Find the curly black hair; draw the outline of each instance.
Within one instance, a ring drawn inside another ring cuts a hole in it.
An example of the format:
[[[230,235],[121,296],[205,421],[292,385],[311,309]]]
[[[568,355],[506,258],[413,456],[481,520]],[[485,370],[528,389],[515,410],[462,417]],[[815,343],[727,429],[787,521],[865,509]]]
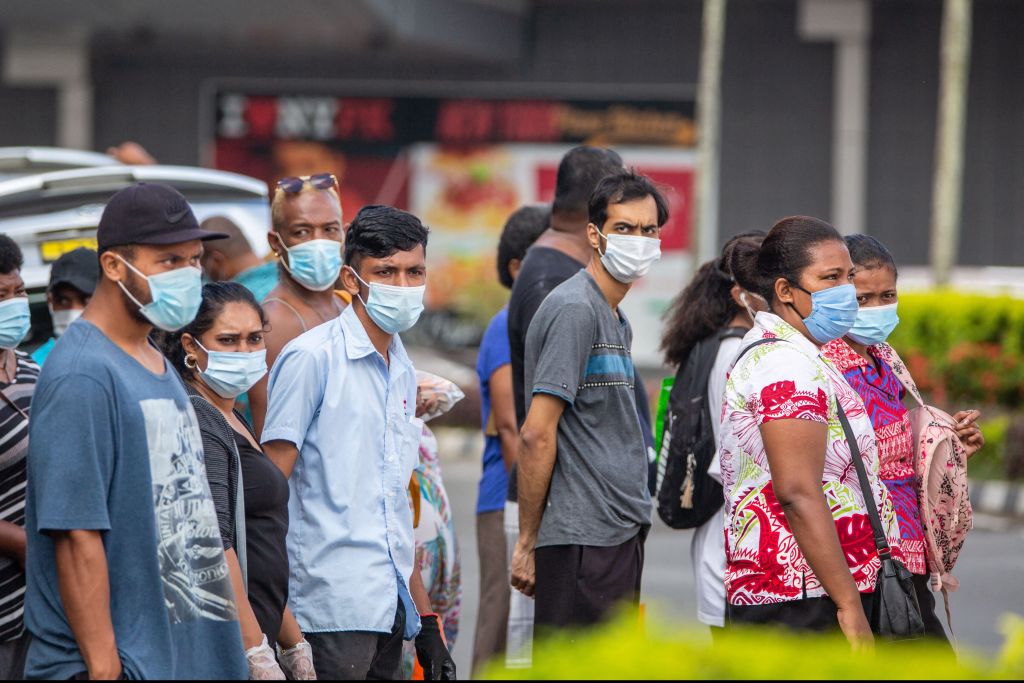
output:
[[[752,231],[737,235],[727,242],[718,258],[703,264],[686,287],[672,302],[666,314],[667,322],[662,340],[661,347],[668,365],[677,367],[682,365],[697,342],[712,335],[729,323],[741,310],[732,299],[731,292],[737,273],[754,271],[760,247],[765,235],[764,231]]]

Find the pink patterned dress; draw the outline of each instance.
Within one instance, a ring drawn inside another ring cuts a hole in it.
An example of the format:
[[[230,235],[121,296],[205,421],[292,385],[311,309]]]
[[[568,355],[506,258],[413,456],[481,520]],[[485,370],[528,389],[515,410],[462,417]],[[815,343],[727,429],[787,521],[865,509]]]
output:
[[[920,513],[917,479],[913,463],[914,449],[913,437],[907,410],[903,404],[905,390],[900,380],[875,347],[870,347],[868,351],[875,360],[873,364],[861,356],[841,338],[826,345],[820,350],[843,374],[849,384],[861,397],[874,428],[880,455],[880,476],[887,489],[895,507],[901,536],[900,543],[905,565],[913,574],[926,574],[925,539]]]
[[[847,563],[860,593],[873,593],[880,563],[849,446],[838,418],[837,401],[851,423],[893,555],[899,558],[899,534],[892,502],[878,476],[878,453],[873,428],[861,400],[836,368],[821,356],[817,347],[775,314],[759,312],[754,327],[743,340],[744,350],[759,339],[774,338],[783,341],[760,345],[743,355],[728,377],[722,420],[721,469],[726,498],[726,592],[730,606],[765,605],[825,596],[825,591],[800,549],[774,491],[771,472],[759,428],[766,422],[784,419],[806,419],[828,425],[822,486]]]

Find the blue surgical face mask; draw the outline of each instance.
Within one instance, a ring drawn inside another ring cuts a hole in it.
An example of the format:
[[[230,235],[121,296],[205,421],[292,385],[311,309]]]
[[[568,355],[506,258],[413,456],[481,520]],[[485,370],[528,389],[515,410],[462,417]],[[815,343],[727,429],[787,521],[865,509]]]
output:
[[[857,316],[854,324],[846,335],[854,341],[868,346],[883,343],[897,326],[899,322],[896,303],[890,305],[871,307],[863,307],[858,310]]]
[[[287,248],[282,239],[281,244],[287,253],[286,268],[295,280],[304,287],[313,291],[325,291],[333,287],[337,281],[343,264],[341,253],[341,242],[324,239],[315,239]]]
[[[401,333],[412,327],[418,320],[424,308],[423,301],[426,286],[404,287],[364,282],[353,269],[353,273],[360,282],[369,288],[368,300],[362,301],[370,317],[381,329],[389,334]]]
[[[207,355],[208,360],[206,369],[199,372],[200,377],[215,393],[224,398],[234,398],[247,391],[267,374],[266,350],[250,352],[221,352],[208,350],[196,340],[195,342]]]
[[[138,306],[141,313],[155,326],[165,331],[173,332],[185,326],[195,318],[202,300],[202,275],[198,268],[184,267],[150,276],[146,276],[126,260],[118,256],[132,271],[147,280],[151,296],[151,302],[144,305],[136,299],[120,281],[117,283],[128,298]]]
[[[28,332],[30,327],[30,315],[28,297],[20,296],[0,302],[0,348],[9,349],[14,349],[21,343]]]
[[[795,287],[811,295],[812,303],[812,311],[803,321],[812,338],[820,344],[825,344],[846,335],[854,324],[859,308],[856,296],[856,287],[852,284],[845,284],[821,290],[811,293],[795,284]],[[795,310],[795,306],[788,304]]]

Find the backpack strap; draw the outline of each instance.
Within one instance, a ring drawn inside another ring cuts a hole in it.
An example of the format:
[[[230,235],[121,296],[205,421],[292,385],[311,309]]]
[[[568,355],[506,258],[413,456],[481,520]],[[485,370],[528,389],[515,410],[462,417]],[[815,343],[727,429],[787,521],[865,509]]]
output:
[[[887,363],[907,391],[919,406],[924,406],[925,404],[921,395],[907,367],[893,347],[885,343],[882,343],[871,347],[883,361]]]
[[[719,333],[718,338],[720,342],[730,338],[743,338],[749,331],[748,329],[737,327],[725,327]]]
[[[737,366],[742,358],[750,351],[756,347],[771,343],[786,341],[776,337],[770,337],[757,340],[746,347],[738,354],[733,363],[733,369]]]

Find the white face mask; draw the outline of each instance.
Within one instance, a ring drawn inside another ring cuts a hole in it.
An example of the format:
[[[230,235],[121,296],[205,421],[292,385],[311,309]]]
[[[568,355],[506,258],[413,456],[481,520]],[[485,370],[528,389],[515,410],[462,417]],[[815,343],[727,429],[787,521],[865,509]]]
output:
[[[599,235],[608,242],[605,251],[601,256],[601,261],[608,273],[616,280],[625,284],[629,284],[645,276],[649,271],[652,265],[661,258],[660,239],[616,234],[606,235],[598,231]]]
[[[71,324],[75,321],[84,313],[84,309],[71,309],[56,311],[51,308],[50,309],[54,337],[61,337]]]

